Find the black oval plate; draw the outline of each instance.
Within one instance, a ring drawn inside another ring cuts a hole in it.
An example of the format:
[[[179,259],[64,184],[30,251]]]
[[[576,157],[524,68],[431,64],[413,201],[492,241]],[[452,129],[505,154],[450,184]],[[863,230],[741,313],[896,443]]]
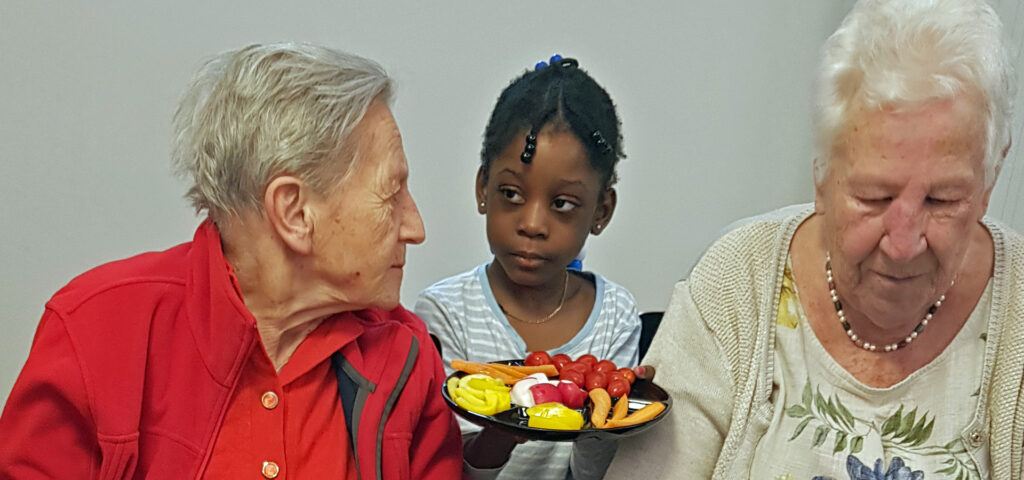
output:
[[[514,406],[510,409],[492,416],[483,415],[466,410],[457,404],[448,394],[446,386],[448,378],[461,378],[467,374],[457,370],[446,379],[441,389],[443,398],[451,409],[461,417],[475,424],[486,427],[494,427],[516,436],[531,440],[556,441],[572,441],[583,437],[614,438],[626,437],[641,433],[666,417],[672,406],[672,400],[662,388],[649,380],[637,379],[631,386],[629,397],[629,414],[656,400],[665,403],[666,408],[655,418],[647,422],[635,425],[606,429],[594,428],[590,421],[589,399],[584,409],[578,409],[583,416],[585,421],[583,428],[576,430],[557,430],[529,427],[525,407]],[[510,365],[522,365],[522,360],[507,360],[493,363],[502,363]]]

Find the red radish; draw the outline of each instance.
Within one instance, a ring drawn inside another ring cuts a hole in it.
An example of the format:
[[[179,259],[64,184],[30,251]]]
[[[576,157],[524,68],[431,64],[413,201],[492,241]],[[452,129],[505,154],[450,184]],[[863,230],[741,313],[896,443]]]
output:
[[[554,402],[563,403],[563,399],[559,390],[556,386],[549,383],[539,383],[529,388],[529,390],[533,397],[534,403],[537,405],[545,403]]]
[[[593,371],[585,376],[585,383],[587,390],[593,390],[599,388],[604,388],[607,386],[608,382],[607,378],[605,374],[597,371]]]
[[[562,403],[568,407],[573,409],[582,408],[588,395],[587,393],[574,383],[570,381],[561,381],[557,387],[562,397]]]
[[[547,377],[542,373],[535,373],[520,380],[513,385],[510,392],[510,401],[520,406],[530,407],[534,406],[533,397],[529,388],[541,382],[548,382]]]

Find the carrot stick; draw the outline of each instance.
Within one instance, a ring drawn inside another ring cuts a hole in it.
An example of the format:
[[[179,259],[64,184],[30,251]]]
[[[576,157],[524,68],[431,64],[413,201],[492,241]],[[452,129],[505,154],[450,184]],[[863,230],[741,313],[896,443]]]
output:
[[[627,396],[623,395],[616,403],[613,410],[612,415],[612,420],[620,420],[624,419],[627,415],[628,411],[628,400]]]
[[[520,377],[513,376],[507,373],[494,368],[492,364],[486,364],[455,359],[450,362],[453,369],[465,372],[468,374],[483,374],[497,379],[506,384],[514,384]]]
[[[451,367],[456,370],[462,371],[471,374],[482,373],[483,368],[484,364],[456,359],[451,360]]]
[[[548,364],[543,365],[533,366],[506,366],[509,368],[521,373],[525,376],[535,373],[543,373],[549,377],[554,377],[560,375],[557,369],[554,365]]]
[[[505,371],[494,368],[494,364],[482,364],[481,373],[488,375],[501,381],[507,385],[512,385],[524,377],[522,376],[514,376]]]
[[[591,423],[598,428],[605,428],[607,418],[611,405],[611,400],[610,396],[605,389],[601,388],[590,389],[588,395],[593,403],[591,418]]]
[[[661,413],[665,409],[665,405],[661,402],[655,402],[645,406],[620,420],[610,420],[605,423],[605,428],[612,428],[639,424],[651,420]]]
[[[516,370],[511,366],[499,363],[489,363],[484,366],[504,373],[507,376],[517,380],[523,378],[528,375],[517,370]]]

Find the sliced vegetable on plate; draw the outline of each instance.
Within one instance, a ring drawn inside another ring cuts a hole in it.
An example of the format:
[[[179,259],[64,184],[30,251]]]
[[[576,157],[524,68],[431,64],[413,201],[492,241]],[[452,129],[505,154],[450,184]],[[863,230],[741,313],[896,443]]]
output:
[[[555,441],[571,441],[582,435],[613,438],[640,433],[662,419],[671,405],[671,400],[665,391],[647,379],[638,380],[634,370],[626,367],[619,368],[612,362],[589,355],[583,355],[575,361],[563,354],[550,356],[545,352],[534,352],[526,360],[511,360],[489,363],[454,360],[450,364],[457,371],[448,377],[442,393],[450,407],[463,418],[483,426],[497,427],[521,438]]]

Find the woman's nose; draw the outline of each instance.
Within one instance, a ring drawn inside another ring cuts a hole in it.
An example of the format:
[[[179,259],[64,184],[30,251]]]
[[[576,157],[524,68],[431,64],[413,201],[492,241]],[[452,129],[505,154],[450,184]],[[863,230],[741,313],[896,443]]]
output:
[[[425,239],[425,231],[423,222],[413,198],[408,192],[405,192],[405,198],[400,207],[402,216],[399,233],[400,239],[404,242],[411,244],[421,244]]]
[[[924,252],[927,248],[927,242],[925,237],[926,213],[922,205],[915,205],[897,198],[890,206],[883,219],[885,232],[880,242],[880,248],[886,255],[895,260],[904,260],[911,259]]]

